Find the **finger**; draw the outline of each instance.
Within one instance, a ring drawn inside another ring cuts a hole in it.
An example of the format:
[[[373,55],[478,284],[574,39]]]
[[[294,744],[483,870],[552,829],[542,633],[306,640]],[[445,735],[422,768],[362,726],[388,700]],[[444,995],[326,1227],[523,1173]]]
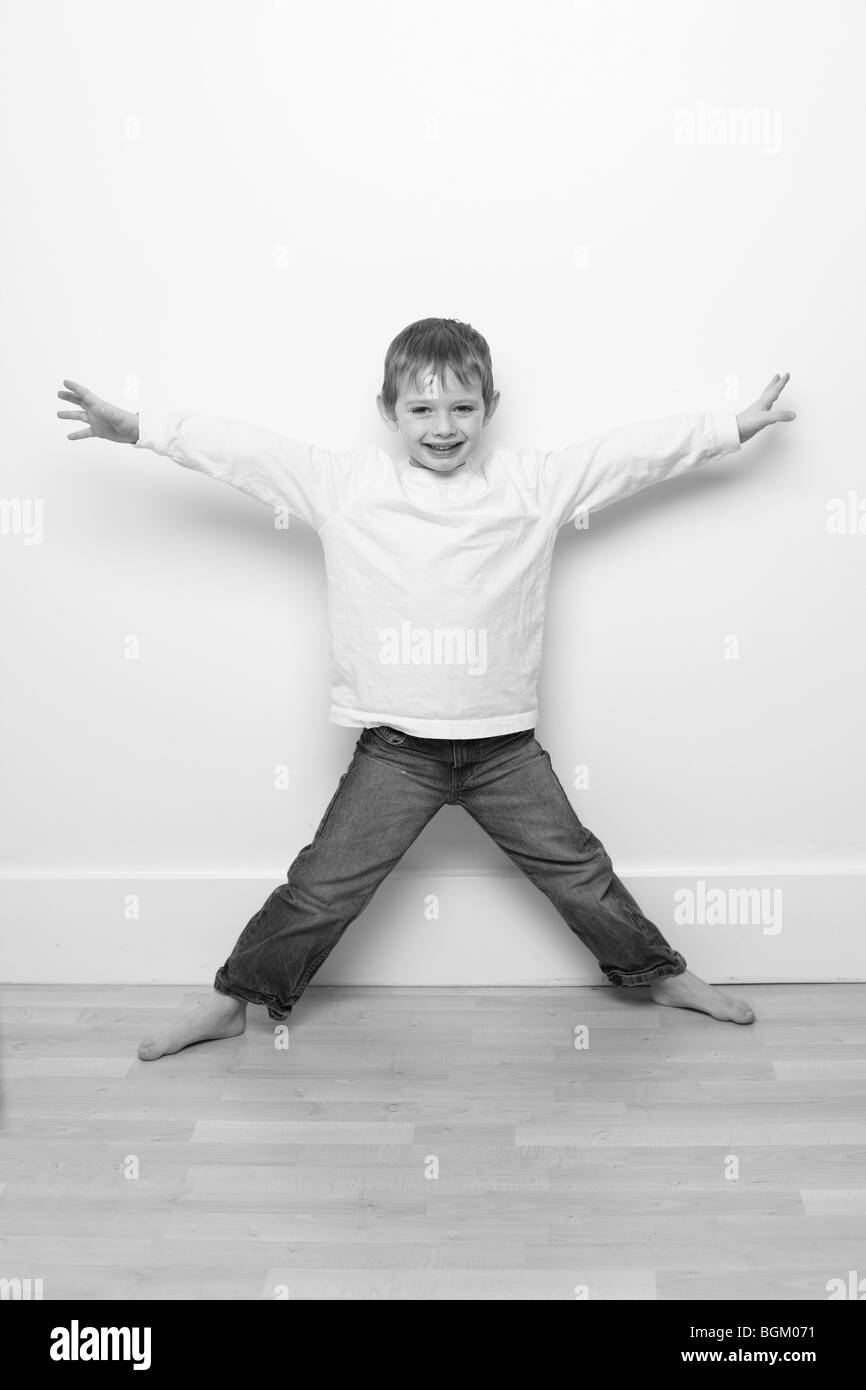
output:
[[[71,392],[65,391],[58,391],[57,394],[58,398],[72,402],[80,405],[83,404],[79,396]]]
[[[758,403],[764,410],[769,409],[772,403],[775,398],[774,393],[774,388],[775,382],[771,381],[765,387],[758,397]]]
[[[89,428],[84,430],[78,431],[67,435],[67,439],[74,440],[93,437],[92,432]]]
[[[767,386],[761,396],[769,407],[778,397],[786,385],[790,377],[790,373],[786,373],[781,377],[777,374]]]
[[[774,410],[769,413],[769,419],[770,423],[785,422],[791,422],[797,418],[796,412],[785,410]]]
[[[64,379],[64,385],[71,390],[75,392],[84,404],[95,402],[98,399],[92,391],[80,384],[68,379]]]
[[[57,418],[71,420],[87,420],[87,416],[85,412],[81,411],[56,411]]]

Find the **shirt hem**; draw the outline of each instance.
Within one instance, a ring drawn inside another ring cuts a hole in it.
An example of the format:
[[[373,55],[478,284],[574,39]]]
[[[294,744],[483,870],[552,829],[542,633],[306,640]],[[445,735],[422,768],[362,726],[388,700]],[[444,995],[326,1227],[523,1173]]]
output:
[[[475,719],[450,719],[440,720],[348,709],[331,704],[329,711],[329,721],[340,726],[360,728],[384,725],[419,737],[453,739],[481,738],[523,731],[536,727],[538,710],[506,715],[489,716]]]

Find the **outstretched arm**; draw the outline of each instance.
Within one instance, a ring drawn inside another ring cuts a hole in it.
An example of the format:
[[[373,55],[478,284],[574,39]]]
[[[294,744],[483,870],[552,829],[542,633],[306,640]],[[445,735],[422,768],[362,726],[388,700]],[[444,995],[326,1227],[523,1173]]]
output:
[[[774,409],[775,403],[790,378],[790,373],[786,372],[783,376],[776,374],[755,402],[754,402],[736,417],[741,443],[745,443],[761,430],[770,425],[781,422],[790,422],[796,419],[796,412],[790,410]]]
[[[651,485],[677,477],[701,465],[734,452],[767,425],[796,418],[794,412],[775,409],[775,402],[790,377],[774,377],[759,398],[741,413],[687,414],[621,426],[573,445],[542,454],[538,474],[538,495],[542,510],[558,525],[590,515]]]
[[[178,410],[143,409],[141,416],[105,401],[79,383],[66,379],[59,397],[78,408],[56,412],[60,418],[82,422],[86,427],[69,434],[71,440],[98,438],[151,450],[189,468],[239,489],[275,508],[284,509],[317,529],[352,499],[373,465],[367,450],[336,453],[272,432],[245,422]]]

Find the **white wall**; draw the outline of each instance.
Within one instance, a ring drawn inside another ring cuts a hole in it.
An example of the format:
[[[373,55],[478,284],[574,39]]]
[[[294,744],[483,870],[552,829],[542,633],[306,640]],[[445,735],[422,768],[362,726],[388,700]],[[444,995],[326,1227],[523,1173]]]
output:
[[[374,413],[386,344],[403,325],[427,314],[463,317],[489,337],[503,402],[487,439],[554,447],[621,422],[688,410],[741,410],[776,371],[789,370],[797,424],[765,434],[736,457],[599,514],[589,532],[560,535],[546,633],[539,734],[566,786],[586,763],[590,786],[571,791],[579,816],[603,838],[624,878],[694,963],[719,978],[864,978],[864,535],[827,534],[829,499],[866,496],[863,471],[862,64],[866,11],[854,0],[813,3],[490,3],[341,0],[324,3],[18,1],[3,13],[3,262],[4,498],[43,506],[42,543],[29,544],[9,508],[1,539],[3,644],[5,974],[13,979],[209,979],[237,932],[312,833],[354,746],[355,733],[329,724],[324,564],[313,532],[276,533],[263,505],[157,458],[97,441],[68,444],[53,393],[68,375],[119,401],[172,400],[334,446],[395,442]],[[427,982],[503,980],[602,980],[593,962],[534,889],[504,878],[512,866],[467,817],[450,809],[435,820],[318,979]],[[786,929],[672,928],[672,892],[699,879],[786,889]],[[160,886],[137,922],[124,919],[122,901],[148,883]],[[446,884],[436,942],[418,904]],[[273,790],[273,767],[290,767],[290,791]],[[126,636],[139,637],[140,660],[124,660]],[[727,636],[740,638],[739,660],[724,659]]]

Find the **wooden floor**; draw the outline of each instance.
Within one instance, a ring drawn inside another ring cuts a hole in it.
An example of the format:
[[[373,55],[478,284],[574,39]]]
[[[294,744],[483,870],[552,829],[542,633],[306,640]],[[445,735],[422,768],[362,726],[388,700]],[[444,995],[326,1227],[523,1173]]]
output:
[[[251,1009],[245,1037],[198,1047],[151,1065],[137,1061],[134,1047],[154,1023],[203,992],[165,987],[6,987],[2,992],[4,1051],[0,1140],[0,1278],[42,1278],[45,1300],[67,1297],[137,1299],[728,1299],[827,1299],[827,1280],[866,1276],[866,985],[743,986],[759,1022],[744,1028],[653,1005],[642,989],[309,989],[289,1022],[289,1050],[275,1047],[275,1025],[262,1009]],[[575,1029],[586,1025],[588,1046],[575,1048]]]

